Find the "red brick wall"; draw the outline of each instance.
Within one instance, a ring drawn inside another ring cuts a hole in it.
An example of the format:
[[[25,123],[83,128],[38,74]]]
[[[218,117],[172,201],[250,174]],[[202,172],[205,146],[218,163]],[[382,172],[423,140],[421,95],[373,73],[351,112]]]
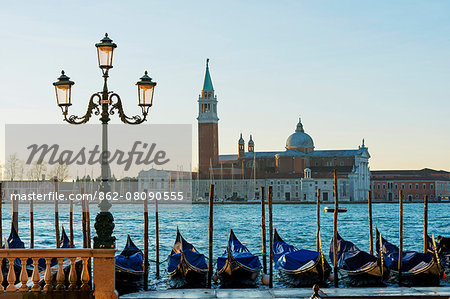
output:
[[[198,141],[199,163],[199,168],[200,178],[208,178],[209,174],[210,162],[214,166],[218,164],[218,123],[198,123]]]

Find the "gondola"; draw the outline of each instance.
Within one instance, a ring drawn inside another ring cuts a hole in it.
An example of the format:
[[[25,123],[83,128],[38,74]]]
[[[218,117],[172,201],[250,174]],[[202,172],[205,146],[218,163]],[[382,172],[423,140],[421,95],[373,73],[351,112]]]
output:
[[[70,248],[70,241],[65,231],[64,227],[62,227],[62,229],[60,241],[60,247],[58,248]]]
[[[274,257],[275,267],[279,272],[281,280],[286,284],[297,287],[305,287],[315,285],[313,284],[325,285],[331,271],[331,268],[325,259],[321,250],[319,251],[320,252],[302,249],[298,250],[298,249],[282,240],[276,229],[274,235],[273,251]]]
[[[428,235],[427,236],[427,252],[431,254],[437,255],[438,260],[443,271],[442,278],[444,280],[448,280],[450,275],[450,251],[445,245],[443,246]]]
[[[446,237],[438,236],[438,242],[434,241],[433,240],[433,239],[428,236],[428,248],[433,248],[434,250],[434,245],[436,242],[436,250],[439,258],[446,269],[449,270],[450,266],[450,238]]]
[[[378,254],[380,251],[380,246],[382,247],[381,251],[386,264],[390,270],[392,275],[392,280],[407,286],[434,286],[439,285],[442,272],[440,265],[436,261],[436,256],[431,253],[421,253],[414,251],[403,251],[402,255],[401,272],[401,277],[399,282],[398,260],[399,256],[399,248],[381,237],[381,242],[380,239],[380,234],[377,229],[376,234],[376,250]]]
[[[168,274],[172,279],[172,283],[174,287],[187,287],[204,286],[206,281],[206,276],[208,271],[208,267],[206,261],[205,256],[197,251],[194,246],[185,240],[180,233],[177,227],[177,233],[176,240],[168,259]]]
[[[228,241],[227,248],[222,256],[217,259],[217,274],[219,275],[220,281],[222,286],[255,286],[257,278],[261,269],[261,264],[258,257],[249,252],[249,251],[236,237],[232,229],[230,233]]]
[[[143,255],[142,251],[133,243],[129,235],[127,235],[127,241],[126,245],[120,255],[116,256],[115,259],[116,289],[120,295],[123,294],[138,291],[143,289],[144,283]]]
[[[379,286],[384,285],[383,280],[388,277],[388,271],[385,266],[382,258],[378,258],[366,252],[361,250],[354,244],[341,238],[341,236],[337,233],[337,253],[336,251],[337,260],[338,274],[345,283],[350,286]],[[330,260],[334,265],[333,246],[333,239],[330,248]]]

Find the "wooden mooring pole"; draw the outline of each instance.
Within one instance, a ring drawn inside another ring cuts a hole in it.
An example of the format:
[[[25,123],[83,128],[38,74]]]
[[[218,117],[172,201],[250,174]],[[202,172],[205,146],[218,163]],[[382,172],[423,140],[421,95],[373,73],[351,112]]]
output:
[[[320,203],[321,191],[319,188],[317,191],[317,197],[316,216],[317,223],[316,236],[316,251],[319,252],[320,250],[320,246],[319,242],[320,238]]]
[[[29,209],[30,207],[30,220],[29,218],[30,224],[30,248],[34,248],[34,204],[33,200],[30,200]]]
[[[74,246],[74,242],[73,219],[73,200],[70,200],[69,207],[69,220],[70,238],[70,248],[73,248]]]
[[[372,192],[370,189],[368,192],[368,204],[369,230],[369,234],[370,250],[370,254],[373,255],[373,231],[372,212]]]
[[[56,248],[60,248],[60,240],[59,221],[59,213],[57,196],[58,194],[58,181],[57,177],[54,177],[54,190],[55,194],[54,203],[55,228],[56,244]]]
[[[12,202],[12,223],[17,233],[19,232],[18,221],[18,203],[19,203],[16,197],[15,196]],[[14,194],[18,195],[18,191],[16,190],[14,190]]]
[[[267,258],[266,237],[265,216],[265,192],[264,187],[260,187],[261,199],[261,219],[262,239],[262,249],[263,269],[263,273],[267,275]]]
[[[87,231],[86,220],[85,203],[84,204],[85,199],[84,196],[83,196],[82,196],[81,201],[82,219],[82,225],[83,243],[83,248],[87,248]],[[85,195],[84,194],[84,187],[81,187],[80,191],[82,195]]]
[[[427,247],[427,243],[428,231],[427,233],[428,225],[428,195],[425,195],[424,198],[424,226],[423,239],[424,253],[426,253],[428,248]]]
[[[147,190],[144,190],[145,195],[144,202],[144,290],[148,290],[148,285],[149,265],[149,229],[148,208],[148,201],[147,194],[148,194]]]
[[[403,193],[401,189],[399,192],[399,247],[398,268],[398,281],[400,286],[402,282],[401,280],[402,278],[402,266],[403,236]]]
[[[159,216],[158,205],[158,201],[155,197],[155,236],[155,241],[156,261],[156,277],[159,278],[160,276],[159,265],[160,267],[159,256]]]
[[[210,185],[209,202],[209,214],[208,235],[208,274],[207,287],[211,289],[211,283],[213,271],[213,212],[214,190],[214,185],[212,184]]]
[[[338,287],[338,279],[337,258],[337,231],[338,209],[339,208],[338,201],[338,190],[337,175],[337,171],[335,168],[334,173],[334,197],[335,203],[334,207],[333,224],[333,261],[334,281],[334,285],[337,289]]]
[[[272,186],[269,186],[268,200],[269,224],[269,288],[273,288],[273,249],[272,251],[273,245],[273,219],[272,198]]]

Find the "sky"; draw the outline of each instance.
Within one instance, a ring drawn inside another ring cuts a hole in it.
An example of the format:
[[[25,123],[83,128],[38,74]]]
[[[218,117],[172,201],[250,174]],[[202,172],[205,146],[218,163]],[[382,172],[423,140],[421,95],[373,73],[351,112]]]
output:
[[[219,151],[223,154],[237,153],[237,139],[242,131],[246,143],[252,133],[256,151],[283,150],[288,136],[293,133],[300,115],[306,132],[312,136],[316,149],[357,149],[363,137],[371,155],[370,169],[414,169],[429,168],[450,170],[449,114],[450,110],[450,1],[160,1],[44,1],[3,1],[0,13],[0,98],[0,139],[4,140],[4,124],[62,124],[62,114],[56,103],[53,85],[63,68],[74,82],[71,112],[81,114],[85,112],[90,95],[102,89],[101,72],[98,68],[95,45],[106,31],[118,46],[114,55],[114,68],[110,71],[109,88],[120,94],[127,114],[138,114],[136,82],[146,69],[157,84],[148,124],[193,124],[193,165],[197,164],[197,101],[203,82],[206,58],[210,59],[211,76],[218,99],[219,127]],[[2,141],[0,148],[0,158],[5,148]]]

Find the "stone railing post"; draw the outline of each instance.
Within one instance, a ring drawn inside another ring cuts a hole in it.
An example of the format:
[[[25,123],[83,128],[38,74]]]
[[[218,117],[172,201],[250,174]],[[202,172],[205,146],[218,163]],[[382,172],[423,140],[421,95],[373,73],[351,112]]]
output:
[[[93,255],[94,259],[93,264],[93,271],[94,293],[94,297],[97,299],[107,299],[118,298],[118,294],[115,288],[115,249],[93,249]]]

